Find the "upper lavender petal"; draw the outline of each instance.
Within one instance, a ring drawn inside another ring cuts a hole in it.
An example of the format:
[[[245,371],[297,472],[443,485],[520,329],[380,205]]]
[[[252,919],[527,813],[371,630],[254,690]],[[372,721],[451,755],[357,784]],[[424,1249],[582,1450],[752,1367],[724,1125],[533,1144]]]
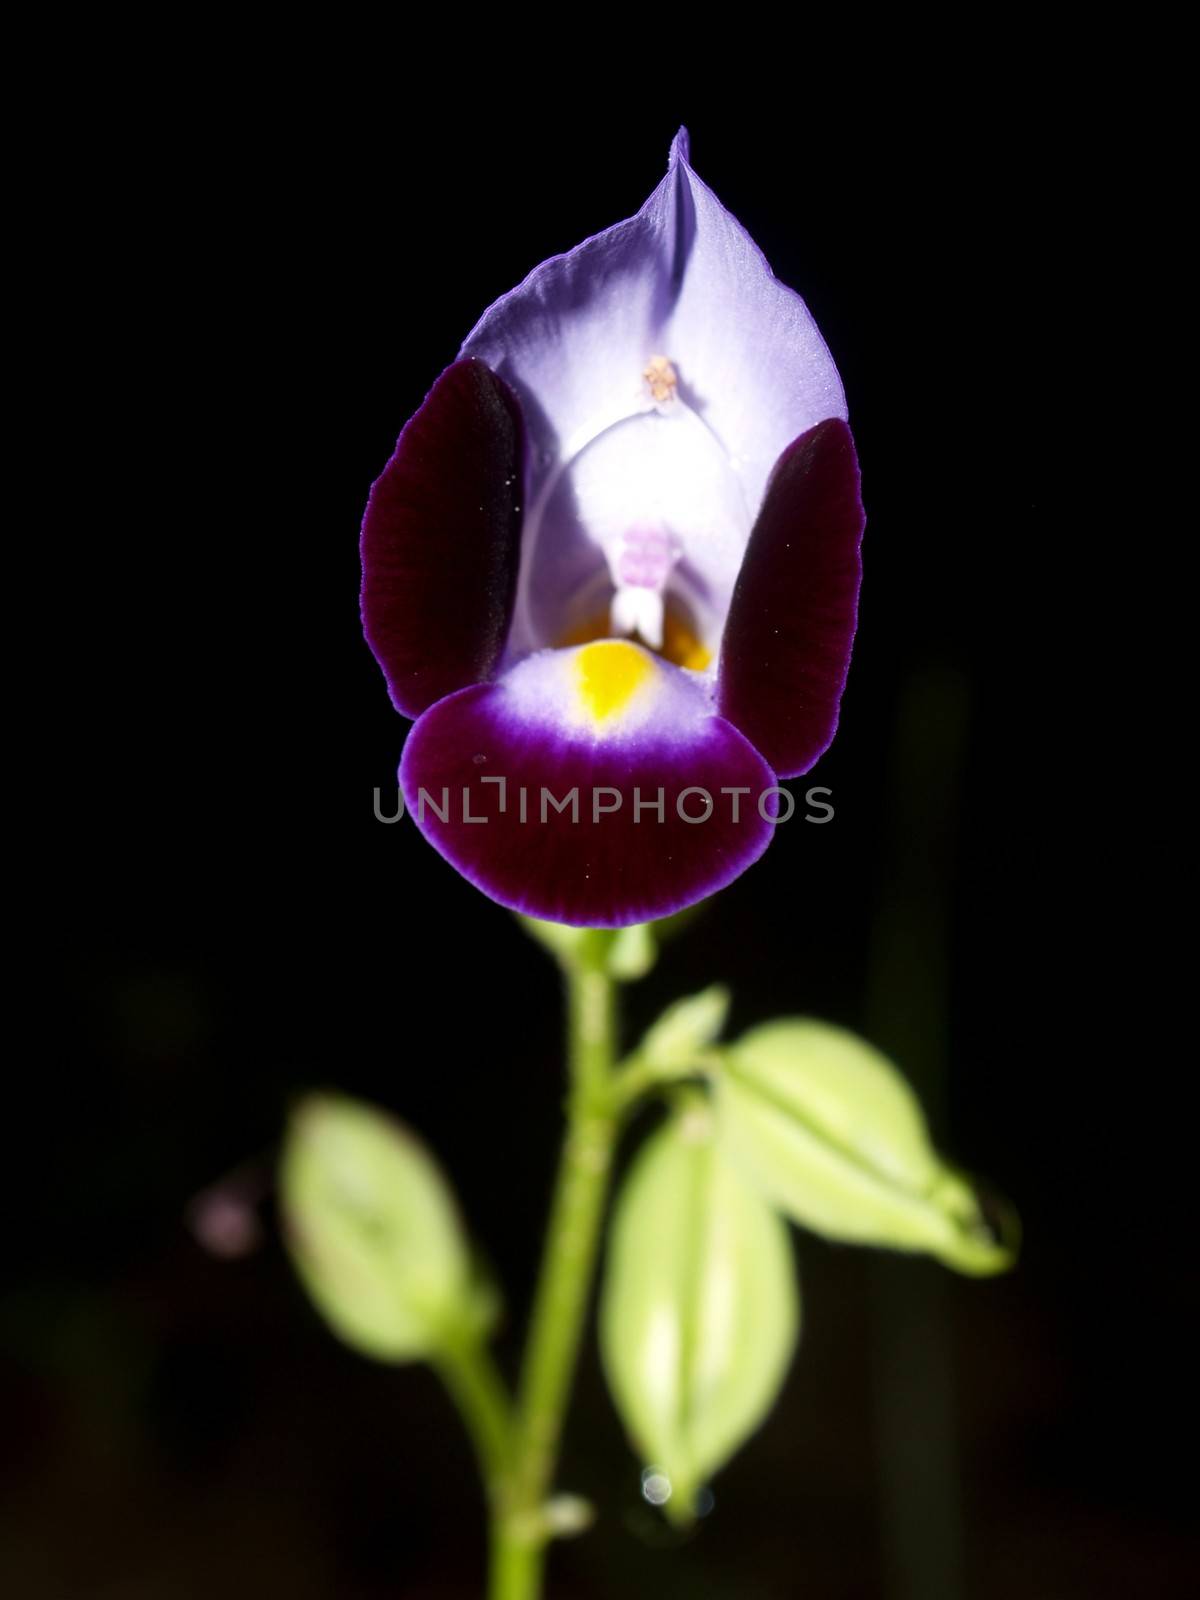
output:
[[[845,395],[832,358],[801,297],[776,279],[756,243],[689,165],[687,133],[682,128],[672,144],[667,175],[636,214],[537,266],[521,284],[490,306],[466,340],[460,353],[479,357],[510,383],[523,400],[534,446],[534,471],[548,469],[567,452],[572,454],[609,424],[645,407],[644,373],[651,358],[665,354],[677,370],[681,393],[712,429],[745,473],[751,506],[756,509],[772,465],[790,441],[826,417],[846,417]]]
[[[406,804],[424,835],[470,882],[501,904],[539,918],[580,925],[618,927],[667,916],[718,891],[761,856],[773,835],[778,810],[776,780],[770,766],[739,730],[712,712],[708,696],[696,678],[626,641],[601,641],[578,649],[543,652],[528,658],[491,683],[470,687],[435,704],[417,721],[406,742],[400,773]]]
[[[773,465],[791,441],[821,421],[846,414],[843,390],[831,357],[801,298],[775,278],[756,244],[691,168],[683,129],[673,142],[667,175],[636,214],[544,263],[487,311],[463,345],[462,354],[484,360],[520,397],[530,438],[524,543],[510,658],[557,641],[553,623],[567,634],[579,619],[569,613],[609,579],[616,581],[626,526],[640,537],[645,520],[658,520],[678,550],[677,586],[715,649],[740,562]],[[709,484],[706,514],[677,527],[678,486]],[[598,471],[597,451],[637,456],[638,470]],[[654,416],[690,413],[692,429],[656,429]],[[658,451],[668,441],[687,450]]]

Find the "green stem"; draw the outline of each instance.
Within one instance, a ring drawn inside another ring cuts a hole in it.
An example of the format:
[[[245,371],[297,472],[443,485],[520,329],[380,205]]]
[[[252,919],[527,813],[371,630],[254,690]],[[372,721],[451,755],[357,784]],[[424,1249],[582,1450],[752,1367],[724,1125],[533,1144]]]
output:
[[[635,1054],[618,1068],[613,1083],[613,1105],[619,1117],[623,1118],[652,1090],[665,1088],[670,1085],[699,1078],[719,1068],[720,1054],[712,1050],[699,1050],[685,1060],[669,1064],[647,1060]]]
[[[463,1419],[474,1446],[489,1503],[493,1508],[503,1499],[512,1429],[511,1406],[506,1388],[486,1346],[480,1339],[453,1344],[441,1352],[437,1361],[437,1369]]]
[[[490,1600],[535,1600],[540,1595],[546,1543],[551,1534],[542,1510],[552,1483],[569,1394],[575,1372],[598,1250],[613,1154],[619,1123],[612,1084],[616,1029],[615,983],[599,962],[581,954],[563,965],[567,984],[570,1085],[566,1133],[552,1206],[519,1391],[505,1494],[493,1504]]]
[[[492,1531],[492,1549],[488,1592],[489,1600],[534,1600],[541,1594],[545,1544],[539,1539],[525,1538],[501,1521],[496,1521]]]

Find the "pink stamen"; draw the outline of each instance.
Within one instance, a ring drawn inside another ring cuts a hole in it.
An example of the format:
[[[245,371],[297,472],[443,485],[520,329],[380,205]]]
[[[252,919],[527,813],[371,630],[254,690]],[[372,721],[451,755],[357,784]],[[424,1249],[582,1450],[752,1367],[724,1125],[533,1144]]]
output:
[[[625,531],[623,547],[616,563],[616,576],[620,584],[653,589],[661,592],[678,557],[678,549],[671,535],[662,527],[635,527]]]

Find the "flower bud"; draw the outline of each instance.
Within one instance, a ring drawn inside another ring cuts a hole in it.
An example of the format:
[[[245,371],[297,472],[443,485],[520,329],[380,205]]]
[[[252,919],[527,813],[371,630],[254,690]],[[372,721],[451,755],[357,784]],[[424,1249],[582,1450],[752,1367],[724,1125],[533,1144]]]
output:
[[[400,1362],[428,1357],[471,1326],[474,1299],[468,1252],[451,1192],[424,1146],[397,1120],[365,1104],[342,1096],[319,1094],[303,1099],[291,1118],[282,1159],[281,1195],[287,1242],[296,1269],[311,1298],[338,1336],[360,1352],[385,1361]]]

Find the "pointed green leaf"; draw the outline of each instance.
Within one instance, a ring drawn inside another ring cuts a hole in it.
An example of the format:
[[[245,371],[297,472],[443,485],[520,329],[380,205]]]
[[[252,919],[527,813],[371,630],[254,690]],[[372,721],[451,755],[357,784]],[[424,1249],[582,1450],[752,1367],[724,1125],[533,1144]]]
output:
[[[614,1218],[600,1314],[601,1347],[610,1386],[623,1421],[640,1455],[670,1482],[669,1514],[686,1521],[698,1491],[762,1421],[778,1394],[798,1336],[799,1302],[787,1230],[740,1175],[720,1157],[707,1107],[693,1100],[643,1148],[624,1184]]]
[[[306,1098],[291,1116],[279,1180],[287,1241],[295,1267],[310,1296],[337,1335],[364,1354],[388,1361],[418,1360],[440,1349],[446,1340],[472,1329],[478,1298],[471,1283],[469,1257],[452,1196],[432,1158],[416,1138],[395,1119],[367,1105],[338,1095],[316,1095]]]
[[[723,985],[713,985],[704,991],[671,1004],[646,1033],[636,1054],[650,1065],[668,1070],[689,1065],[697,1055],[715,1040],[724,1026],[730,1003],[729,991]]]
[[[715,1098],[723,1146],[750,1179],[796,1223],[832,1238],[930,1253],[958,1271],[981,1275],[1005,1270],[1015,1260],[1016,1220],[1008,1213],[999,1239],[969,1181],[940,1158],[931,1144],[918,1099],[886,1057],[852,1033],[815,1020],[785,1019],[757,1028],[727,1050]]]

